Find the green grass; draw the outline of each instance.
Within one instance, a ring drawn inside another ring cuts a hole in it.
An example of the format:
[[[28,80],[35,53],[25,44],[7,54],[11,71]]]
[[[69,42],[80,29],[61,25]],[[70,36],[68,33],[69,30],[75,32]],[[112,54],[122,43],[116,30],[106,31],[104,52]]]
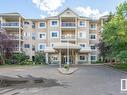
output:
[[[112,66],[114,67],[113,68],[119,69],[125,71],[127,71],[127,64],[116,64]]]

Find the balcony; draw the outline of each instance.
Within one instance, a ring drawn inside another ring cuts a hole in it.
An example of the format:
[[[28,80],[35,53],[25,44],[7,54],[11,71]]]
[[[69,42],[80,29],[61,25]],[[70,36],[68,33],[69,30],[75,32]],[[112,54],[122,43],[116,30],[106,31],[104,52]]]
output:
[[[62,41],[69,41],[67,40],[71,41],[75,41],[76,40],[76,36],[75,35],[71,35],[67,36],[68,35],[62,35],[61,38]]]
[[[80,46],[81,48],[79,52],[82,53],[91,52],[91,48],[89,46],[83,47]]]
[[[20,36],[18,35],[10,35],[11,40],[22,40],[23,42],[23,36],[18,37]]]
[[[4,22],[6,23],[1,23],[1,26],[5,28],[19,28],[20,24],[22,28],[22,24],[21,24],[18,22]]]
[[[23,50],[23,48],[22,47],[18,48],[20,47],[15,47],[14,49],[13,47],[13,52],[22,52]]]
[[[76,26],[75,22],[61,22],[61,27],[64,28],[76,28]]]

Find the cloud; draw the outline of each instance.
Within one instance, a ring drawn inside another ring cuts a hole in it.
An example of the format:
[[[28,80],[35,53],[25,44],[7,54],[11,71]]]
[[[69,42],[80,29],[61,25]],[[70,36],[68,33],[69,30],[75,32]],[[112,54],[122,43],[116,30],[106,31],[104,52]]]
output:
[[[92,18],[97,19],[102,16],[107,15],[110,13],[106,11],[105,12],[101,12],[97,9],[93,9],[90,7],[77,7],[76,10],[81,16],[91,17]]]
[[[32,1],[40,10],[45,12],[49,15],[53,16],[57,14],[57,12],[58,14],[57,9],[62,6],[65,1],[66,0],[32,0]]]
[[[40,15],[40,16],[43,20],[46,16],[44,15]]]

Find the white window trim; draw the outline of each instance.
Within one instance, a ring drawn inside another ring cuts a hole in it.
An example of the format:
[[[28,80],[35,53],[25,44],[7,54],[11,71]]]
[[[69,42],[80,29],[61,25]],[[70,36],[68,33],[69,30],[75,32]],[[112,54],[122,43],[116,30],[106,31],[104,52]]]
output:
[[[78,45],[82,48],[86,48],[86,46],[88,44],[84,43],[78,43]],[[81,47],[80,44],[84,44],[85,46],[85,47]]]
[[[50,31],[50,37],[53,38],[59,38],[59,31]],[[57,37],[52,37],[52,33],[55,32],[57,32]]]
[[[83,38],[84,39],[85,38],[86,40],[86,35],[87,35],[86,31],[79,31],[78,36],[78,38]],[[84,34],[83,35],[83,37],[80,37],[80,33]]]
[[[57,20],[50,20],[50,27],[58,27],[59,23],[59,21]],[[57,21],[57,25],[52,25],[52,21]]]
[[[93,52],[94,51],[97,51],[97,49],[95,45],[96,44],[90,44],[90,48]],[[91,46],[95,46],[95,49],[93,49],[95,50],[91,49]]]
[[[46,44],[44,43],[39,43],[38,46],[38,50],[43,50],[45,49],[40,49],[40,45],[44,45],[46,49]]]
[[[83,20],[80,20],[78,24],[78,27],[86,27],[86,23],[86,21],[83,21],[85,23],[85,25],[83,26],[80,25],[80,21],[81,21]]]
[[[91,28],[91,24],[90,26],[90,30],[97,30],[97,24],[95,24],[96,28]],[[93,22],[93,24],[94,24],[94,23]]]
[[[38,34],[38,39],[46,39],[46,33],[40,32]],[[45,37],[44,38],[40,38],[40,34],[45,34]]]
[[[90,40],[96,40],[97,38],[97,34],[90,34]],[[95,35],[95,39],[91,39],[91,35]]]
[[[38,28],[46,28],[46,22],[44,21],[38,23]],[[45,23],[45,27],[40,27],[40,23]]]
[[[95,60],[90,60],[92,61],[96,61],[97,59],[97,55],[93,54],[95,55],[91,55],[91,56],[95,56]],[[91,58],[91,57],[90,56],[90,58]]]
[[[86,55],[79,55],[79,61],[86,61],[86,57],[87,59]],[[80,60],[80,56],[84,56],[85,58],[85,60]]]

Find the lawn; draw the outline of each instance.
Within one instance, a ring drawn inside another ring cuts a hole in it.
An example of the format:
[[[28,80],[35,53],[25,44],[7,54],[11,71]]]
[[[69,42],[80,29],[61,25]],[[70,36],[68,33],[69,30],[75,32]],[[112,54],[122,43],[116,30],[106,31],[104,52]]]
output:
[[[114,67],[112,68],[119,69],[125,71],[127,71],[127,64],[116,64],[111,66]]]

